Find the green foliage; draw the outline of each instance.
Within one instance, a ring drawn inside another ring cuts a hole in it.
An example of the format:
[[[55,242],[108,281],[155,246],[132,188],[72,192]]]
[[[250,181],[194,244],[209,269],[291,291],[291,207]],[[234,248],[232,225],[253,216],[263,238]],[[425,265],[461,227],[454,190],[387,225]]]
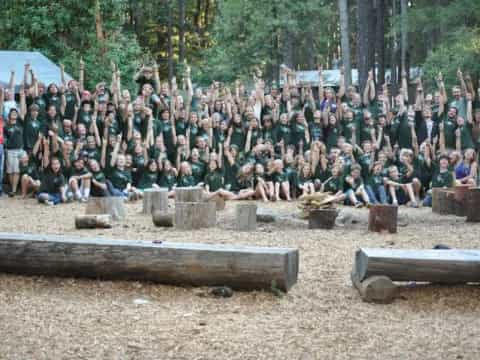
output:
[[[480,31],[477,29],[463,29],[453,33],[444,43],[428,55],[423,66],[426,80],[432,85],[435,77],[441,70],[447,89],[458,84],[456,73],[457,69],[461,69],[466,73],[470,73],[471,76],[478,79],[480,75],[480,64],[478,60],[480,57]]]
[[[137,60],[142,52],[134,35],[122,28],[124,12],[126,4],[126,0],[107,0],[101,1],[102,24],[105,35],[105,43],[99,41],[96,36],[95,25],[95,0],[82,1],[70,0],[25,0],[8,3],[5,10],[0,13],[0,48],[15,50],[39,50],[54,61],[65,65],[66,71],[77,78],[80,58],[84,59],[86,70],[86,87],[92,90],[98,82],[105,80],[109,82],[111,77],[110,60],[117,62],[122,73],[123,85],[133,90],[133,75],[138,64]]]

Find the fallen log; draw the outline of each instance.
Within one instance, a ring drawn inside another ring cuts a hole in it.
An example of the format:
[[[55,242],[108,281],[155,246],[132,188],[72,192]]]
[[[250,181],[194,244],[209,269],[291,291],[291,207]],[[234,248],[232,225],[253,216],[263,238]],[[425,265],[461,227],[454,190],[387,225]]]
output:
[[[457,283],[480,282],[480,250],[461,250],[457,249],[445,250],[417,250],[362,248],[356,252],[353,272],[357,275],[360,282],[367,278],[374,276],[385,276],[389,278],[393,281],[411,281],[445,283]]]
[[[352,272],[351,279],[352,283],[359,293],[363,301],[368,302],[385,303],[389,303],[393,301],[397,295],[398,291],[398,287],[388,277],[384,276],[373,276],[368,278],[361,282],[358,279],[358,275]]]
[[[160,227],[173,227],[173,221],[174,215],[171,213],[166,212],[162,211],[156,211],[152,213],[152,220],[155,226]]]
[[[296,283],[298,275],[299,254],[297,249],[178,243],[169,242],[84,238],[65,236],[22,234],[12,233],[0,233],[0,271],[14,274],[96,278],[114,280],[150,281],[165,284],[201,286],[226,286],[236,289],[271,289],[272,281],[279,290],[287,291]]]
[[[111,228],[112,226],[111,220],[111,215],[107,214],[103,214],[99,215],[79,215],[75,216],[75,225],[76,229],[84,229],[105,228]]]

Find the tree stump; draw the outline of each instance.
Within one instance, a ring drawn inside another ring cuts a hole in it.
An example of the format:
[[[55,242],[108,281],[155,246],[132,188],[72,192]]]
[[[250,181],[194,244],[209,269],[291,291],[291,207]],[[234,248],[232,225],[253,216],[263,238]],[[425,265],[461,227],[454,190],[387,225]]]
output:
[[[467,199],[468,197],[467,204],[467,209],[466,214],[467,216],[466,221],[469,222],[480,222],[480,188],[470,188],[468,192]]]
[[[173,227],[174,214],[163,211],[161,211],[157,210],[152,213],[152,219],[155,226],[160,227]]]
[[[111,219],[112,221],[111,215],[107,214],[102,214],[100,215],[79,215],[75,216],[75,225],[76,229],[84,229],[105,228],[112,228]]]
[[[338,210],[333,208],[331,209],[313,209],[309,211],[308,224],[308,229],[331,229],[335,226],[335,221],[338,215]]]
[[[470,187],[470,185],[464,184],[460,185],[459,185],[454,188],[455,206],[455,214],[456,216],[460,216],[462,217],[467,216],[467,205],[468,195]]]
[[[440,200],[441,194],[444,189],[442,188],[433,188],[432,191],[432,212],[435,213],[440,214]]]
[[[175,188],[175,203],[195,203],[202,202],[204,198],[204,190],[200,187],[179,187]]]
[[[161,189],[148,189],[144,191],[143,196],[143,207],[142,214],[151,214],[156,211],[161,211],[166,212],[168,209],[168,189],[163,188]]]
[[[192,230],[209,227],[212,227],[216,225],[216,209],[214,203],[206,202],[187,202],[183,203],[177,203],[175,207],[175,228],[182,230]]]
[[[440,209],[439,210],[441,215],[455,215],[455,194],[454,190],[450,189],[442,189],[438,196]]]
[[[123,220],[126,216],[126,210],[124,206],[124,201],[122,197],[90,197],[87,204],[86,209],[86,215],[90,215],[109,214],[114,221]]]
[[[219,211],[224,210],[226,205],[225,200],[226,199],[222,196],[217,194],[208,201],[213,202],[214,202],[216,207],[216,210]]]
[[[257,205],[253,204],[238,204],[236,207],[236,225],[238,231],[255,231],[256,229],[257,220],[256,213],[257,209]]]
[[[390,205],[372,205],[369,210],[369,217],[368,230],[372,232],[380,232],[387,231],[390,233],[396,233],[397,229],[398,207]]]

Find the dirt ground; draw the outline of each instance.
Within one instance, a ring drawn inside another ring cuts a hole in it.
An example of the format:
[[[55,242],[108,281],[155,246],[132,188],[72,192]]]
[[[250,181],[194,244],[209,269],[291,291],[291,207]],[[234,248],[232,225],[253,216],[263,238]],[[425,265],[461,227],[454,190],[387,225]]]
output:
[[[85,205],[71,204],[49,208],[39,205],[34,201],[1,198],[0,203],[0,231],[98,236],[125,239],[154,239],[191,242],[245,244],[264,246],[297,247],[300,252],[300,269],[298,282],[287,295],[280,297],[268,292],[235,292],[232,298],[220,299],[207,296],[209,288],[185,288],[133,282],[116,282],[36,277],[25,277],[0,274],[0,359],[333,359],[480,359],[480,286],[409,286],[402,289],[400,298],[388,306],[363,303],[349,281],[355,250],[360,247],[430,248],[439,243],[461,248],[478,248],[480,225],[467,224],[460,218],[433,215],[430,209],[400,209],[401,216],[406,218],[396,235],[381,235],[368,233],[364,222],[331,230],[308,230],[301,221],[262,224],[255,233],[238,233],[233,230],[234,203],[227,204],[227,209],[219,214],[218,228],[192,232],[183,232],[154,228],[150,218],[140,214],[141,204],[127,204],[129,219],[108,230],[73,230],[73,216],[84,212]],[[286,214],[296,212],[296,204],[280,203],[265,206]],[[365,217],[367,209],[353,210],[360,218]]]

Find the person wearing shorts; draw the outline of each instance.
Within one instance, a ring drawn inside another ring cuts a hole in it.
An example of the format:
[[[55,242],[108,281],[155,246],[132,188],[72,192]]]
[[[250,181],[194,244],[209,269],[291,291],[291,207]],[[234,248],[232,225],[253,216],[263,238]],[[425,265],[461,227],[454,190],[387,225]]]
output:
[[[11,188],[9,196],[13,196],[16,194],[20,176],[20,158],[23,153],[24,142],[23,137],[23,125],[21,122],[19,114],[16,109],[11,109],[8,116],[8,120],[5,129],[5,138],[6,142],[5,146],[6,150],[6,172],[8,176]]]

